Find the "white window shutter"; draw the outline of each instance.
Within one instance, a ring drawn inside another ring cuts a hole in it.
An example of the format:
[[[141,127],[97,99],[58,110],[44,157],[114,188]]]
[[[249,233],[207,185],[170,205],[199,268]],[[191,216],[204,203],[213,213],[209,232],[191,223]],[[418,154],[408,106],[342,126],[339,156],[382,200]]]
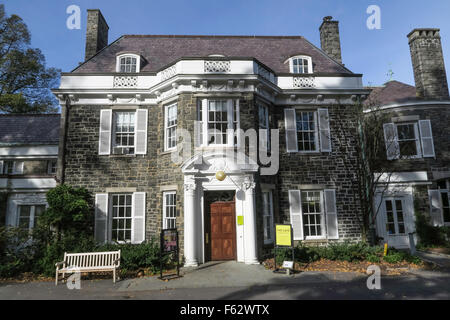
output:
[[[405,206],[404,217],[406,229],[406,233],[411,233],[415,232],[415,218],[414,213],[413,198],[412,194],[410,194],[405,197]]]
[[[331,146],[331,137],[329,120],[329,116],[328,109],[323,109],[319,108],[318,111],[319,130],[320,134],[320,144],[321,152],[330,152],[332,151]]]
[[[0,175],[4,174],[3,173],[3,165],[4,161],[2,160],[0,160]]]
[[[138,109],[136,112],[136,131],[135,150],[135,154],[147,154],[147,136],[148,114],[148,110],[146,109]]]
[[[383,126],[385,142],[387,155],[387,159],[389,160],[398,159],[400,155],[399,145],[398,142],[397,131],[394,123],[385,123]]]
[[[419,120],[419,128],[420,132],[422,149],[422,153],[423,157],[435,157],[434,143],[433,140],[431,125],[431,121],[429,120]]]
[[[133,195],[133,199],[132,204],[133,202],[132,215],[132,229],[131,242],[135,244],[142,243],[145,239],[145,221],[146,209],[145,211],[146,205],[146,196],[145,192],[134,192]]]
[[[100,111],[100,120],[99,143],[99,155],[109,155],[111,152],[111,135],[112,129],[111,131],[112,121],[112,110],[110,109],[104,109]]]
[[[334,189],[325,189],[324,192],[324,198],[326,214],[327,234],[327,239],[339,239],[338,226],[338,221],[336,205],[336,197]]]
[[[24,161],[14,161],[13,164],[13,174],[23,174],[24,168]]]
[[[293,240],[304,240],[303,231],[302,213],[301,200],[301,194],[299,190],[289,190],[289,195],[290,215],[290,219],[293,231]]]
[[[295,109],[286,109],[284,110],[285,120],[286,142],[286,151],[289,152],[298,152],[297,130],[296,125],[296,114]]]
[[[100,243],[105,243],[108,238],[108,205],[109,201],[108,200],[108,194],[95,194],[95,229],[94,233],[95,235],[95,240]]]
[[[431,222],[432,226],[442,226],[444,225],[443,218],[443,212],[442,208],[441,195],[439,190],[428,190],[429,195],[430,207],[430,212]]]
[[[374,200],[373,215],[375,215],[376,225],[377,234],[379,237],[386,238],[386,230],[385,213],[383,201],[384,201],[381,195],[379,193],[375,195]],[[373,219],[373,216],[371,216],[370,219]]]

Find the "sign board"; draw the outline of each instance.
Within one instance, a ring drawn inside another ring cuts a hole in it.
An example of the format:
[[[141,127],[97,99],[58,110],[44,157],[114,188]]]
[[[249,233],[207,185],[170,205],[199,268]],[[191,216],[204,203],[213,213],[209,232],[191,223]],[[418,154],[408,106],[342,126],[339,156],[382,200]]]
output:
[[[244,223],[244,216],[240,215],[241,216],[237,216],[237,221],[238,225],[243,225]]]
[[[178,236],[177,229],[164,229],[166,230],[162,230],[161,237],[161,247],[164,252],[168,252],[177,251],[178,249]]]
[[[292,228],[290,224],[286,225],[287,224],[277,224],[275,227],[275,231],[276,241],[275,245],[281,247],[293,247],[293,245]]]
[[[282,268],[289,269],[293,269],[293,261],[284,261],[282,267]]]

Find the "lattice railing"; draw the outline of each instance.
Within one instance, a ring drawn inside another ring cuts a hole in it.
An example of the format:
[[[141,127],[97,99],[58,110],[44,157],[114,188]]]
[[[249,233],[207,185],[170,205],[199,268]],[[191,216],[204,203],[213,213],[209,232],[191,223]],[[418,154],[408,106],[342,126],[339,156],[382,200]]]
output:
[[[315,88],[316,84],[315,83],[315,77],[307,76],[305,77],[293,77],[293,87],[296,88]]]
[[[231,72],[231,70],[230,61],[204,61],[204,72],[207,73],[224,73]]]
[[[114,88],[132,88],[137,87],[137,80],[138,80],[137,76],[115,76],[114,79],[114,85],[113,83]]]

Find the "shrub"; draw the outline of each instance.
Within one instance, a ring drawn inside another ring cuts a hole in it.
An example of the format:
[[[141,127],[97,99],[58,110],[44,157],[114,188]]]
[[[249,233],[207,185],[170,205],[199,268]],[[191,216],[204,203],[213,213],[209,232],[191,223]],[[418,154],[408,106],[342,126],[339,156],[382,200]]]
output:
[[[416,213],[416,231],[419,238],[420,245],[424,247],[445,246],[450,247],[450,227],[436,227],[429,224],[426,217],[423,213]]]
[[[154,274],[160,270],[159,244],[153,237],[149,242],[137,245],[133,244],[108,244],[96,247],[95,251],[99,252],[104,251],[114,251],[121,250],[121,270],[124,274],[129,271],[136,271],[149,268]],[[169,258],[166,256],[163,260],[163,268],[168,266]]]
[[[30,267],[33,260],[33,251],[29,237],[29,232],[19,228],[1,227],[0,230],[0,277],[12,277],[24,272],[30,271]]]

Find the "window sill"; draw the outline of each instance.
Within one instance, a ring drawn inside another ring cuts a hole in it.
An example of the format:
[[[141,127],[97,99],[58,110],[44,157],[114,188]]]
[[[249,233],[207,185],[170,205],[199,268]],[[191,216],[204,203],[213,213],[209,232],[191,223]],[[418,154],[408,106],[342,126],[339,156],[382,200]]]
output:
[[[118,155],[110,154],[109,157],[112,158],[133,158],[138,156],[136,154],[122,155]]]
[[[164,155],[171,154],[177,151],[177,148],[175,148],[173,149],[165,150],[161,152],[160,151],[160,155]]]

